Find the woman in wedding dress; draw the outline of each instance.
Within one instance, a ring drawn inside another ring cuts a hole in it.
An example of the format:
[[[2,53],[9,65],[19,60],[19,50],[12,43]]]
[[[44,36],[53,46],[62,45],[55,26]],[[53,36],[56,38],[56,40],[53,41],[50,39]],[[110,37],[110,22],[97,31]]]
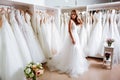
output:
[[[69,34],[67,36],[64,44],[63,47],[59,53],[60,54],[56,54],[52,59],[48,61],[47,65],[50,70],[53,71],[57,70],[62,73],[67,73],[72,77],[77,77],[88,69],[88,65],[87,60],[86,60],[82,49],[80,45],[79,44],[79,37],[77,31],[77,27],[79,27],[81,23],[79,21],[77,17],[76,11],[74,10],[72,10],[71,14],[71,18],[69,22],[69,26],[68,31],[69,29]]]
[[[5,12],[4,14],[0,15],[0,17],[2,20],[2,25],[0,25],[1,29],[0,34],[1,34],[2,42],[1,47],[2,45],[1,50],[2,55],[1,53],[0,56],[2,56],[0,59],[0,61],[3,63],[0,63],[1,65],[0,64],[2,75],[1,73],[2,79],[3,80],[24,80],[24,77],[23,68],[24,70],[23,61],[21,57],[20,58],[21,54],[19,51],[19,49],[15,38],[14,33],[13,33],[9,23],[8,22],[5,16]]]

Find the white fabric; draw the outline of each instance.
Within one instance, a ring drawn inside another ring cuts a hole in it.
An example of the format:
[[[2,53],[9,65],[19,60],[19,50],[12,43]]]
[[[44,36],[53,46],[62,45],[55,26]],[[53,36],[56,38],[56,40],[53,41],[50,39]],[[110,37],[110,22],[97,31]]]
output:
[[[1,35],[3,40],[2,41],[2,48],[1,46],[2,54],[0,56],[2,56],[2,58],[0,58],[1,59],[0,61],[2,61],[1,69],[2,71],[2,80],[24,80],[24,75],[23,71],[24,67],[23,65],[23,61],[21,57],[21,53],[19,51],[15,37],[13,32],[12,31],[11,27],[10,26],[5,17],[5,15],[2,15],[2,22],[3,20],[2,24],[3,22],[2,26]]]
[[[10,21],[11,27],[13,30],[13,32],[15,36],[17,42],[18,48],[19,46],[19,50],[21,54],[20,58],[21,57],[23,61],[21,61],[25,64],[23,65],[26,66],[26,64],[30,63],[32,60],[30,53],[30,52],[27,45],[24,37],[21,31],[20,30],[18,25],[15,19],[15,16],[13,11],[12,11],[9,16],[10,16]]]
[[[59,33],[56,25],[55,26],[55,21],[53,17],[51,24],[51,28],[52,30],[51,35],[52,37],[51,38],[52,42],[51,40],[52,44],[51,42],[52,46],[51,44],[52,50],[52,54],[55,54],[59,52],[62,46],[62,40]]]
[[[92,30],[93,28],[91,35],[91,36],[88,42],[88,48],[87,46],[89,56],[96,56],[98,53],[100,46],[100,45],[102,41],[102,26],[101,22],[102,14],[100,11],[99,13],[95,13],[94,16],[95,19],[93,19],[97,22],[96,23],[95,25],[94,23],[95,27],[93,26]]]
[[[60,54],[56,54],[51,60],[48,61],[47,67],[48,66],[50,70],[54,71],[55,70],[60,70],[58,71],[67,73],[72,77],[76,77],[84,72],[88,69],[88,65],[87,60],[86,60],[82,49],[80,45],[79,44],[79,37],[77,33],[77,30],[76,25],[73,21],[72,24],[73,24],[72,27],[72,34],[75,40],[76,44],[74,46],[69,35],[67,35],[65,42],[62,49],[59,53]]]
[[[16,14],[18,21],[18,23],[23,34],[25,39],[26,39],[27,44],[31,54],[32,58],[33,61],[36,62],[40,62],[40,63],[45,61],[45,58],[41,49],[35,35],[34,34],[33,29],[32,31],[32,27],[31,27],[26,23],[24,18],[24,14],[20,15],[20,14],[17,10]],[[30,18],[28,14],[26,20],[26,21],[30,21]]]
[[[112,10],[112,12],[110,16],[110,28],[111,38],[114,39],[114,44],[113,42],[114,48],[113,60],[113,64],[119,64],[120,62],[120,37],[119,33],[116,22],[116,17],[115,10]]]

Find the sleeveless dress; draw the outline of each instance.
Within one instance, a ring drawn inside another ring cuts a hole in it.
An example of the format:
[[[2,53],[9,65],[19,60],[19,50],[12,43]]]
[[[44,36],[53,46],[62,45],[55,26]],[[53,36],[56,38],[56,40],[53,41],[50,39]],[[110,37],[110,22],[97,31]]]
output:
[[[1,34],[2,44],[1,51],[2,49],[0,56],[2,56],[2,58],[0,58],[0,61],[3,63],[0,63],[1,65],[0,64],[2,75],[1,73],[2,79],[3,80],[24,80],[24,75],[23,68],[24,70],[23,61],[21,57],[21,52],[20,54],[16,39],[15,38],[15,37],[10,25],[5,17],[5,15],[2,15],[2,19]]]
[[[116,15],[115,10],[112,10],[110,17],[110,30],[111,38],[114,39],[113,45],[114,49],[113,60],[113,64],[119,64],[120,62],[120,37],[119,33],[116,22]]]
[[[99,54],[100,52],[102,57],[104,54],[104,47],[107,46],[106,40],[109,38],[110,38],[110,34],[109,21],[110,15],[108,11],[105,15],[104,13],[104,19],[105,17],[103,24],[103,28],[102,41],[99,52]]]
[[[30,21],[30,16],[29,15],[25,15],[27,16],[26,21],[25,20],[24,13],[20,15],[19,11],[16,12],[16,17],[18,21],[17,20],[20,29],[22,32],[27,43],[29,49],[32,57],[32,61],[37,62],[41,62],[39,63],[45,62],[45,57],[38,42],[35,35],[34,34],[33,30],[31,26],[30,27],[28,23],[25,22],[28,21],[26,22]]]
[[[54,17],[52,17],[51,22],[51,40],[52,44],[51,42],[52,46],[51,44],[52,52],[53,55],[59,52],[62,45],[61,37],[60,36],[57,26],[56,26]]]
[[[84,72],[88,69],[88,65],[87,60],[86,60],[82,49],[80,45],[79,44],[79,37],[77,31],[76,25],[72,20],[73,25],[72,23],[72,34],[74,38],[76,43],[74,44],[73,44],[69,34],[67,36],[62,49],[60,50],[59,54],[56,54],[52,59],[48,61],[47,65],[50,70],[53,71],[57,70],[63,73],[67,73],[72,77],[76,77]]]
[[[94,30],[92,30],[90,38],[88,42],[88,48],[87,46],[88,51],[88,55],[91,56],[96,56],[98,53],[101,45],[102,39],[102,23],[101,25],[102,21],[101,23],[102,15],[102,14],[100,11],[99,13],[95,13],[94,15],[95,19],[94,19],[96,22],[96,24],[94,24],[95,26],[94,25],[92,29]]]
[[[15,19],[15,15],[13,10],[9,15],[10,17],[10,21],[11,27],[13,30],[13,32],[15,36],[17,42],[18,48],[19,46],[19,50],[21,54],[20,58],[21,57],[22,58],[24,65],[24,66],[30,62],[32,61],[32,60],[29,49],[26,42],[24,37],[21,31],[20,30],[16,20]]]

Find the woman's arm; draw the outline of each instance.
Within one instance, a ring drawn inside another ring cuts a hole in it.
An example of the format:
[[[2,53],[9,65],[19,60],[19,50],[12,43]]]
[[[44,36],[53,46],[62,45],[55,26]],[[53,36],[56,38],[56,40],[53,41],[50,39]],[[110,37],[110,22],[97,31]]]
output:
[[[69,22],[68,29],[69,27],[68,31],[69,29],[69,34],[71,38],[73,44],[75,44],[75,41],[73,37],[71,29],[72,25],[71,19]]]
[[[83,21],[82,20],[78,18],[77,20],[80,25],[84,24],[83,23]]]

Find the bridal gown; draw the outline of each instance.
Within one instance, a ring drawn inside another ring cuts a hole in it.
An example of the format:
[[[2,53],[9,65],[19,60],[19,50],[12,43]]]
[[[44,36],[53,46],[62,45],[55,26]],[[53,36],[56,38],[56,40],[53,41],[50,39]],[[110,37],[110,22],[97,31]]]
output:
[[[70,19],[68,15],[68,13],[64,13],[64,38],[65,36],[65,39],[68,34],[68,27],[69,19]]]
[[[10,20],[11,28],[12,28],[17,42],[19,48],[19,52],[20,50],[22,61],[23,59],[24,66],[26,66],[26,64],[30,63],[32,60],[29,49],[28,48],[27,44],[23,35],[19,28],[19,24],[18,26],[16,19],[15,21],[15,16],[14,11],[12,11],[9,16],[10,16]]]
[[[68,36],[67,34],[67,36],[62,49],[60,50],[59,54],[56,54],[55,57],[54,55],[52,59],[48,61],[47,65],[50,70],[53,71],[57,70],[61,72],[62,73],[67,73],[72,77],[76,77],[84,72],[88,69],[88,64],[87,60],[86,60],[82,49],[80,45],[79,44],[79,37],[77,33],[77,27],[78,27],[71,19],[72,23],[72,34],[74,38],[76,43],[74,44],[73,44],[71,39],[69,34]]]
[[[52,55],[50,50],[51,46],[50,43],[51,45],[51,29],[48,28],[51,28],[51,24],[48,23],[50,22],[46,22],[48,21],[44,18],[46,18],[44,14],[42,17],[41,24],[40,22],[41,26],[41,30],[43,42],[44,44],[43,45],[43,49],[45,57],[48,59],[51,57],[52,57]]]
[[[38,32],[37,31],[37,23],[38,25],[37,21],[37,17],[38,19],[37,13],[34,12],[31,18],[31,24],[36,37],[37,37]]]
[[[51,27],[52,30],[51,35],[52,36],[51,40],[52,44],[51,42],[52,46],[51,44],[52,49],[52,53],[53,55],[59,52],[61,48],[62,44],[61,38],[57,27],[59,26],[56,26],[54,18],[52,16],[51,23],[52,24]]]
[[[101,21],[102,13],[100,12],[96,13],[94,15],[95,20],[94,18],[95,23],[93,25],[91,34],[90,38],[88,42],[87,51],[88,55],[92,56],[96,56],[98,53],[102,39],[101,40],[102,36],[102,26]]]
[[[87,37],[88,40],[86,41],[88,41],[90,37],[92,24],[92,20],[90,14],[91,13],[87,13],[86,17],[87,15],[86,20],[86,25]]]
[[[113,45],[114,47],[113,62],[113,64],[119,64],[120,62],[120,37],[119,33],[116,22],[116,15],[115,10],[112,10],[110,17],[110,28],[111,38],[114,39]]]
[[[41,24],[40,24],[41,23],[41,17],[40,14],[36,13],[36,16],[38,16],[36,17],[36,23],[38,23],[36,24],[36,29],[37,31],[35,32],[37,36],[38,39],[41,46],[42,50],[44,50],[44,42],[43,42],[42,31],[41,31]],[[33,23],[35,23],[35,21]],[[37,33],[36,32],[37,32]],[[44,51],[43,51],[44,52]]]
[[[52,57],[51,48],[51,26],[52,28],[51,23],[51,18],[47,13],[45,16],[46,19],[44,29],[45,29],[46,37],[45,35],[48,47],[48,50],[47,48],[48,51],[48,55],[49,53],[50,57]]]
[[[118,25],[119,36],[120,34],[120,12],[118,15],[118,22],[117,27]]]
[[[65,25],[65,21],[64,18],[65,20],[64,14],[61,14],[60,19],[61,19],[60,23],[61,21],[60,26],[60,32],[62,41],[64,41],[65,37],[65,33],[64,35],[65,31],[65,28],[64,30]]]
[[[1,51],[2,55],[1,53],[0,56],[2,56],[2,58],[0,58],[0,61],[2,61],[2,64],[0,65],[2,74],[1,73],[2,79],[3,80],[24,80],[24,75],[23,71],[24,67],[23,65],[23,61],[21,57],[21,52],[20,54],[16,39],[15,38],[14,33],[13,33],[11,28],[10,25],[5,17],[4,13],[2,16],[2,25],[0,26],[1,28],[1,32],[2,44]],[[1,14],[0,16],[1,18]]]
[[[0,15],[0,66],[2,66],[2,55],[1,57],[2,53],[2,47],[1,49],[2,45],[2,36],[1,38],[2,34],[1,35],[2,31],[2,17]],[[0,68],[0,80],[1,78],[2,70]]]
[[[100,52],[102,57],[104,54],[104,47],[107,46],[106,40],[110,38],[110,30],[109,26],[110,14],[108,11],[105,15],[104,13],[103,21],[104,20],[103,24],[103,28],[102,41],[99,52],[99,54]]]
[[[25,39],[26,39],[27,44],[31,54],[32,58],[33,61],[36,62],[40,62],[41,63],[45,61],[45,58],[43,53],[36,38],[36,36],[35,36],[31,26],[30,26],[25,22],[28,21],[26,22],[30,21],[30,16],[29,15],[25,15],[27,16],[26,21],[25,20],[24,14],[23,12],[20,16],[20,13],[17,9],[16,13],[16,17],[18,21],[17,21],[19,25],[19,27],[23,34]]]
[[[80,45],[83,49],[84,52],[85,50],[85,49],[87,41],[87,33],[85,25],[86,27],[85,22],[85,18],[86,20],[85,15],[86,14],[82,14],[82,18],[83,22],[81,26],[80,33],[79,37]]]

